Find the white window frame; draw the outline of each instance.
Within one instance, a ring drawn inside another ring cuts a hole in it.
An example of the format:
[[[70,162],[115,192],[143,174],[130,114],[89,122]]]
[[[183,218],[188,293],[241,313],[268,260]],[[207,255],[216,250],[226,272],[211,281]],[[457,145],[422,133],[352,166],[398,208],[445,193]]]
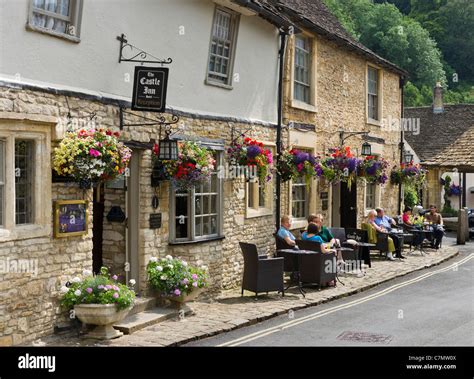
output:
[[[69,9],[69,15],[65,16],[57,13],[34,7],[34,0],[29,0],[28,19],[26,26],[27,29],[38,32],[65,39],[69,41],[79,43],[80,39],[82,12],[83,0],[70,0]],[[66,32],[62,33],[54,30],[39,26],[34,24],[33,19],[33,13],[39,14],[63,21],[67,23],[66,28]]]
[[[259,183],[258,179],[246,182],[246,193],[245,200],[246,218],[250,218],[267,216],[273,214],[274,203],[273,184],[273,176],[272,179],[265,183]],[[262,141],[264,148],[271,149],[273,156],[275,155],[275,144],[267,141]],[[263,195],[264,205],[260,206],[260,200]],[[252,197],[252,207],[249,206],[250,197]]]
[[[188,215],[186,217],[188,220],[188,238],[176,238],[176,221],[180,215],[176,215],[176,190],[171,188],[170,193],[170,221],[169,225],[170,235],[170,243],[176,244],[183,243],[183,244],[217,239],[223,237],[223,199],[224,195],[223,190],[223,179],[219,176],[217,168],[222,164],[223,156],[223,152],[220,150],[214,150],[217,155],[216,170],[214,174],[217,180],[217,205],[216,213],[217,215],[217,233],[200,236],[196,236],[195,223],[196,214],[195,213],[195,199],[196,193],[195,189],[188,191],[187,196],[188,197],[187,208]],[[205,194],[210,195],[215,193],[208,192]]]
[[[240,15],[234,11],[228,8],[216,5],[213,18],[211,30],[210,41],[207,63],[205,84],[221,87],[227,89],[232,89],[234,64],[236,50],[238,30],[239,27]],[[216,23],[220,13],[226,13],[230,18],[230,29],[229,27],[230,38],[228,41],[230,45],[229,48],[229,55],[227,69],[227,75],[225,76],[221,73],[210,71],[210,63],[213,55],[218,56],[212,53],[212,48],[217,38],[214,34],[215,28],[217,27]],[[219,80],[211,76],[216,75],[222,76],[226,80]]]
[[[0,229],[0,242],[12,241],[22,239],[49,236],[51,232],[52,197],[51,192],[51,132],[57,122],[56,118],[51,116],[29,115],[18,113],[0,112],[0,139],[5,140],[5,165],[4,222]],[[34,172],[32,187],[32,222],[28,224],[16,225],[15,196],[15,140],[30,140],[34,142],[33,148]]]
[[[370,124],[381,126],[381,121],[383,118],[383,70],[379,67],[372,65],[367,64],[366,69],[366,115],[367,123]],[[370,93],[369,88],[369,81],[370,83],[369,74],[369,70],[375,70],[377,75],[377,93],[375,94]],[[377,118],[370,117],[369,110],[369,96],[376,96],[376,103],[377,105],[376,110],[377,114]]]
[[[290,91],[291,107],[315,113],[317,112],[317,43],[316,38],[308,33],[304,32],[298,35],[292,35],[290,38],[290,48],[291,72]],[[310,45],[310,71],[309,75],[310,79],[310,98],[308,103],[295,98],[295,82],[296,46],[296,38],[304,38],[308,40]]]
[[[380,202],[381,192],[380,185],[379,185],[375,183],[371,184],[367,182],[365,182],[364,189],[364,195],[363,199],[364,203],[364,216],[368,216],[369,211],[375,209],[380,206]],[[374,207],[368,207],[367,204],[368,195],[368,191],[367,189],[369,185],[373,185],[374,187]]]

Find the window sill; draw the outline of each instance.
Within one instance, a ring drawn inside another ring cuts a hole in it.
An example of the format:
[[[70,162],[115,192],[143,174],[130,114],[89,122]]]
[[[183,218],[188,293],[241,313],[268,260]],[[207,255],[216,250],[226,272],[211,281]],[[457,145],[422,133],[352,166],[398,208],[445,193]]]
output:
[[[55,37],[71,42],[75,43],[79,43],[80,42],[80,38],[66,34],[60,33],[55,32],[49,29],[47,29],[31,25],[28,22],[26,25],[26,29],[32,31],[37,32]]]
[[[36,238],[45,237],[49,237],[51,233],[51,226],[33,225],[26,225],[24,226],[20,226],[13,229],[0,229],[0,242],[5,242],[21,240]]]
[[[221,88],[229,90],[233,90],[233,86],[231,85],[226,84],[219,82],[212,81],[206,78],[204,82],[206,86],[207,85]]]
[[[303,110],[314,113],[317,113],[317,109],[316,106],[298,100],[292,99],[291,102],[291,107],[294,108]]]
[[[246,219],[253,218],[262,217],[271,216],[273,215],[273,211],[272,209],[264,208],[258,210],[250,208],[248,208],[246,212],[246,216],[245,217]]]
[[[367,119],[366,123],[369,125],[374,125],[380,127],[382,126],[382,122],[378,120],[370,119],[371,118]]]
[[[169,246],[186,245],[204,243],[216,241],[219,241],[225,239],[225,236],[216,236],[218,237],[213,237],[205,239],[200,240],[186,241],[181,241],[169,242],[168,244]]]

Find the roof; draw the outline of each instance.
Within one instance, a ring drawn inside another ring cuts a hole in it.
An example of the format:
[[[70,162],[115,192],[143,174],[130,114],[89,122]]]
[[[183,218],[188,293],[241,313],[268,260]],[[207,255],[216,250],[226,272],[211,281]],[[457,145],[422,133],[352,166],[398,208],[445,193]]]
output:
[[[408,73],[393,63],[383,58],[375,53],[357,40],[349,33],[346,30],[339,21],[336,16],[331,13],[322,0],[259,0],[262,2],[269,3],[279,10],[281,14],[287,15],[294,23],[301,27],[323,36],[352,51],[404,77],[408,77]]]
[[[445,105],[442,113],[434,114],[431,107],[405,108],[405,118],[419,119],[419,133],[405,132],[405,139],[410,145],[417,155],[422,163],[427,166],[436,166],[443,167],[448,169],[457,168],[461,171],[466,171],[474,172],[474,104],[461,104],[459,105]]]

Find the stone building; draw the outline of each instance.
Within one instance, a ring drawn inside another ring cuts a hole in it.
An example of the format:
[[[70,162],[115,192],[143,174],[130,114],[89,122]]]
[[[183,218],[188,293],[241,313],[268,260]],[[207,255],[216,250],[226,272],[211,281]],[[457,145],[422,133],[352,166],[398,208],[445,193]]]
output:
[[[83,269],[97,269],[102,265],[108,266],[123,280],[136,279],[138,293],[147,294],[145,267],[150,257],[171,255],[208,266],[210,277],[209,296],[239,284],[243,263],[238,241],[253,241],[263,251],[272,252],[275,221],[275,188],[273,179],[263,188],[242,178],[220,178],[214,175],[209,188],[180,195],[165,182],[155,189],[151,184],[153,142],[162,138],[156,125],[144,125],[143,116],[153,120],[157,115],[150,112],[130,112],[134,63],[118,61],[120,44],[115,37],[125,34],[130,44],[161,58],[171,57],[166,116],[180,116],[173,131],[178,139],[197,141],[214,152],[220,164],[226,164],[225,149],[236,135],[245,134],[262,142],[275,152],[278,117],[279,54],[282,30],[289,34],[284,66],[283,143],[319,153],[339,144],[339,128],[348,132],[367,131],[373,151],[392,161],[397,161],[398,134],[383,129],[384,120],[400,118],[401,102],[400,79],[403,72],[352,39],[319,1],[285,0],[279,5],[274,1],[213,0],[148,1],[129,3],[87,2],[80,0],[52,1],[21,0],[6,3],[1,14],[3,44],[0,65],[0,262],[11,269],[0,272],[0,345],[18,344],[51,333],[62,316],[58,304],[59,289],[69,278],[81,274]],[[121,131],[121,139],[133,149],[129,176],[91,190],[81,190],[76,183],[62,182],[51,176],[51,153],[67,129],[92,126]],[[326,212],[329,224],[346,226],[347,215],[340,216],[339,209],[355,209],[353,222],[360,221],[366,208],[384,205],[390,214],[396,212],[397,194],[390,185],[368,189],[361,182],[351,193],[355,197],[347,204],[340,188],[314,180],[309,193],[301,194],[303,213],[294,214],[297,227],[305,227],[304,218],[310,212]],[[88,200],[89,221],[87,234],[66,238],[54,238],[53,205],[60,200]],[[294,87],[295,47],[312,62],[305,67],[310,82],[300,82],[310,95],[302,95]],[[281,194],[281,214],[294,213],[296,183],[287,183]],[[112,209],[121,210],[127,217],[126,221],[113,221],[109,216]],[[356,150],[362,143],[361,138],[353,137],[347,142]],[[159,215],[161,222],[151,228],[150,215]],[[369,118],[368,101],[374,119]]]

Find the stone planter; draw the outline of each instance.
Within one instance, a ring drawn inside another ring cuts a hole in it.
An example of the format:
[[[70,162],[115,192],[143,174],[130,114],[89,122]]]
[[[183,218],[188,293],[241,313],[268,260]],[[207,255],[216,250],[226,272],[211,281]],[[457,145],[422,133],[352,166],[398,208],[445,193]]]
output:
[[[110,339],[117,338],[123,335],[123,333],[113,328],[113,325],[125,318],[132,308],[132,307],[118,311],[115,304],[82,304],[74,306],[75,315],[82,323],[86,324],[97,325],[91,332],[87,333],[86,337],[97,339]]]
[[[164,296],[164,298],[170,301],[172,307],[180,311],[184,311],[185,314],[193,314],[193,312],[191,308],[186,304],[193,301],[200,295],[200,294],[204,292],[204,288],[198,288],[194,290],[189,294],[185,294],[180,296]]]

